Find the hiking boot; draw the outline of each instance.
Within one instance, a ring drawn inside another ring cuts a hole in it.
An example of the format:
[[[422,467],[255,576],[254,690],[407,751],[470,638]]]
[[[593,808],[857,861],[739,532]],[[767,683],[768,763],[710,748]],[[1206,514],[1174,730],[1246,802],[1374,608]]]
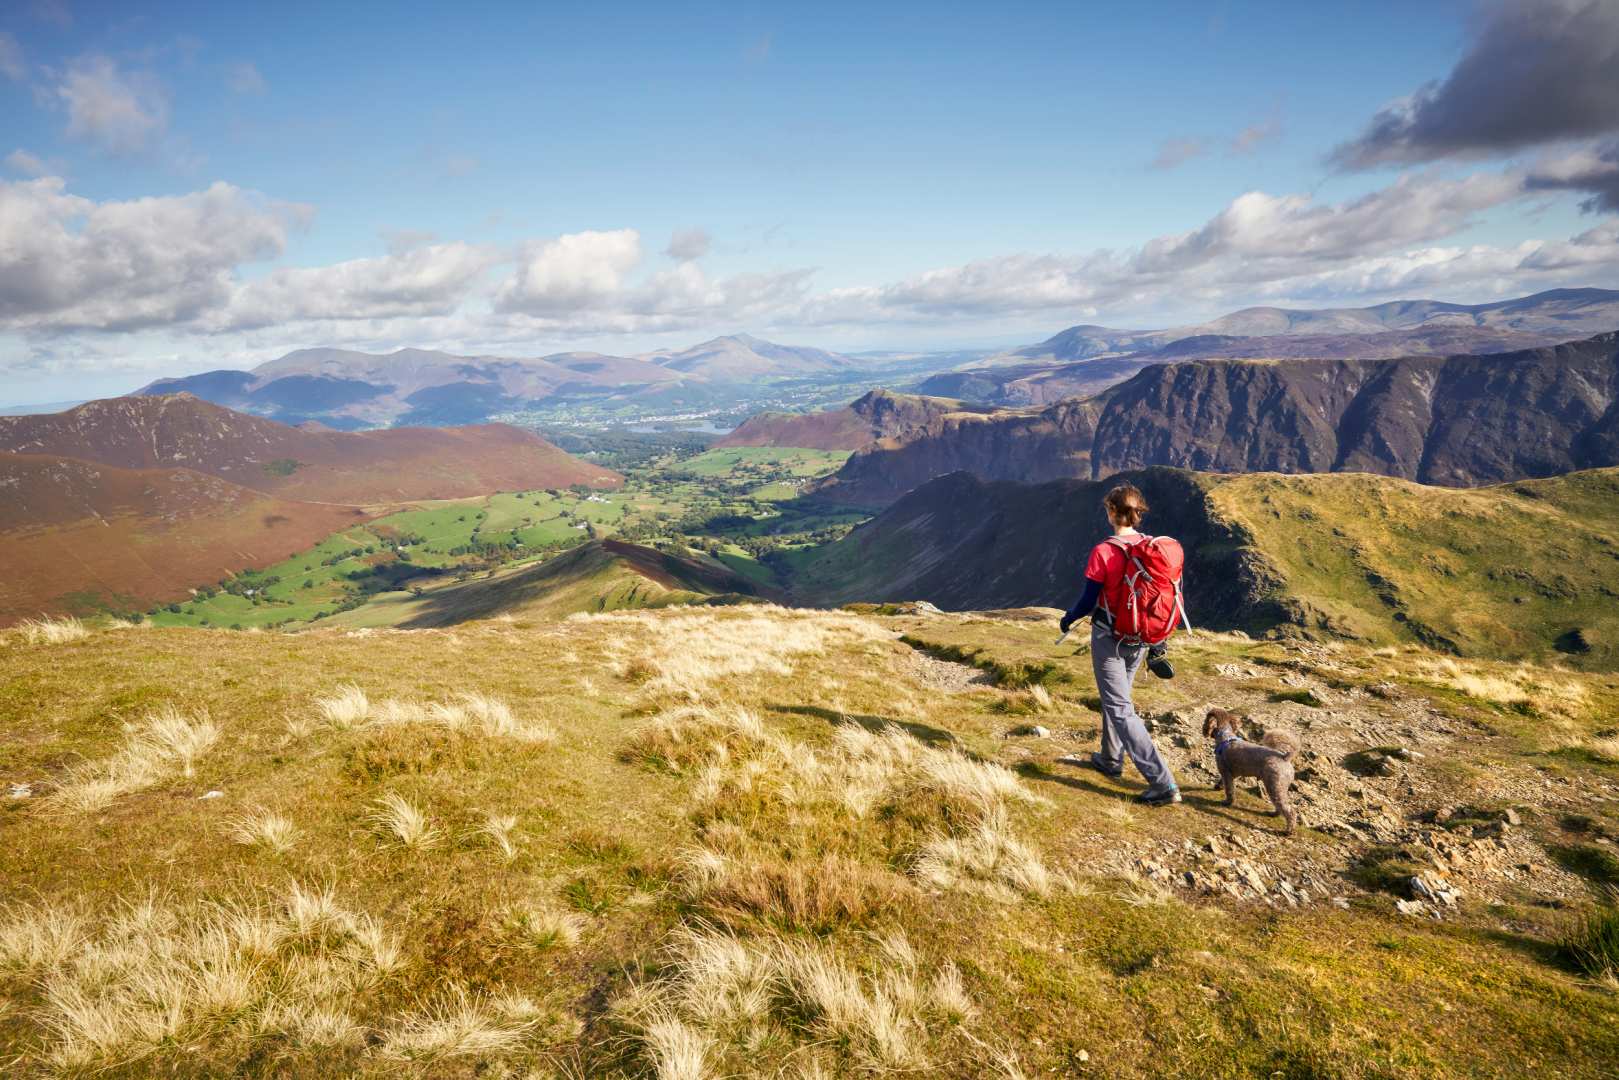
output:
[[[1144,792],[1136,797],[1136,802],[1150,806],[1164,806],[1182,803],[1182,798],[1178,788],[1171,788],[1160,792]]]
[[[1146,660],[1146,667],[1157,677],[1164,680],[1173,679],[1175,674],[1174,670],[1167,658],[1167,650],[1161,645],[1150,648]]]
[[[1083,766],[1099,772],[1110,779],[1120,779],[1124,773],[1122,763],[1117,769],[1107,768],[1097,754],[1092,754],[1083,762]]]

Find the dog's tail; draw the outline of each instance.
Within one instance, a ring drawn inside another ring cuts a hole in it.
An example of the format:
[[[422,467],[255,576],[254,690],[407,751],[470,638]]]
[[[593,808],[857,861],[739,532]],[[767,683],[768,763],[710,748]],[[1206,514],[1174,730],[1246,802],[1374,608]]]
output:
[[[1300,752],[1301,745],[1297,737],[1290,732],[1281,730],[1272,730],[1266,732],[1261,741],[1262,745],[1282,753],[1290,760]]]

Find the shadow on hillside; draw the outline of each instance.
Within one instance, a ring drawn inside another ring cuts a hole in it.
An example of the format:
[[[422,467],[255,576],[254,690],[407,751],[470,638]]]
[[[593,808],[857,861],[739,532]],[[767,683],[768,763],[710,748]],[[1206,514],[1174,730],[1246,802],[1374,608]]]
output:
[[[1225,807],[1223,792],[1198,788],[1190,790],[1183,786],[1181,808],[1220,818],[1232,825],[1252,829],[1265,829],[1267,822],[1275,820],[1267,815],[1268,803],[1245,812],[1240,803],[1234,807]],[[1018,773],[1026,779],[1056,784],[1103,797],[1132,802],[1140,792],[1142,784],[1138,777],[1131,776],[1132,789],[1126,790],[1106,786],[1081,774],[1073,775],[1049,771],[1049,766],[1044,768],[1017,768]]]
[[[832,725],[856,724],[876,733],[890,726],[898,727],[929,746],[956,745],[958,740],[947,730],[920,723],[873,715],[848,714],[816,706],[796,705],[768,705],[769,710],[778,714],[806,716],[823,720]]]

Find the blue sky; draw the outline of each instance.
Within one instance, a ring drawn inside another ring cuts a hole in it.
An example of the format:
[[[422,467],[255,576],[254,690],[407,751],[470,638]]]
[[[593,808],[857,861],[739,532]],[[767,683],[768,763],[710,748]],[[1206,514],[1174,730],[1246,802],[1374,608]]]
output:
[[[1382,108],[1526,33],[1491,6],[1468,3],[853,5],[483,5],[283,4],[257,12],[219,4],[15,3],[0,18],[0,398],[17,401],[124,391],[156,375],[257,363],[300,345],[438,346],[527,356],[579,346],[624,353],[741,330],[840,349],[1007,344],[1039,339],[1077,321],[1137,326],[1189,322],[1251,302],[1345,305],[1413,294],[1467,302],[1562,284],[1619,285],[1611,214],[1590,205],[1609,184],[1602,121],[1550,114],[1523,132],[1455,132],[1454,109],[1362,152],[1352,167],[1328,156],[1363,134]],[[1535,0],[1569,26],[1554,66],[1578,81],[1581,45],[1614,23],[1576,0]],[[6,253],[7,228],[28,233]]]

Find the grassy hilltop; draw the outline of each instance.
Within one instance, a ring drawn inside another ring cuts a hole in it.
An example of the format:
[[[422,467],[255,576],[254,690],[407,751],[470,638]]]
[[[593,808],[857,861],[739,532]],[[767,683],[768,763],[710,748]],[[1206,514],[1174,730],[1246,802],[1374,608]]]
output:
[[[1175,811],[1133,809],[1134,778],[1115,783],[1056,760],[1094,745],[1097,721],[1084,651],[1051,647],[1050,613],[944,616],[892,608],[826,613],[753,606],[489,620],[424,631],[326,629],[292,635],[155,627],[54,635],[29,626],[0,638],[0,830],[0,1063],[8,1075],[832,1076],[1607,1076],[1619,1054],[1619,1001],[1611,973],[1565,945],[1619,866],[1618,680],[1549,667],[1454,660],[1415,646],[1375,649],[1204,635],[1177,648],[1180,679],[1142,684],[1140,700],[1189,796]],[[1213,703],[1300,734],[1302,833],[1286,840],[1251,792],[1219,806],[1197,723]]]

